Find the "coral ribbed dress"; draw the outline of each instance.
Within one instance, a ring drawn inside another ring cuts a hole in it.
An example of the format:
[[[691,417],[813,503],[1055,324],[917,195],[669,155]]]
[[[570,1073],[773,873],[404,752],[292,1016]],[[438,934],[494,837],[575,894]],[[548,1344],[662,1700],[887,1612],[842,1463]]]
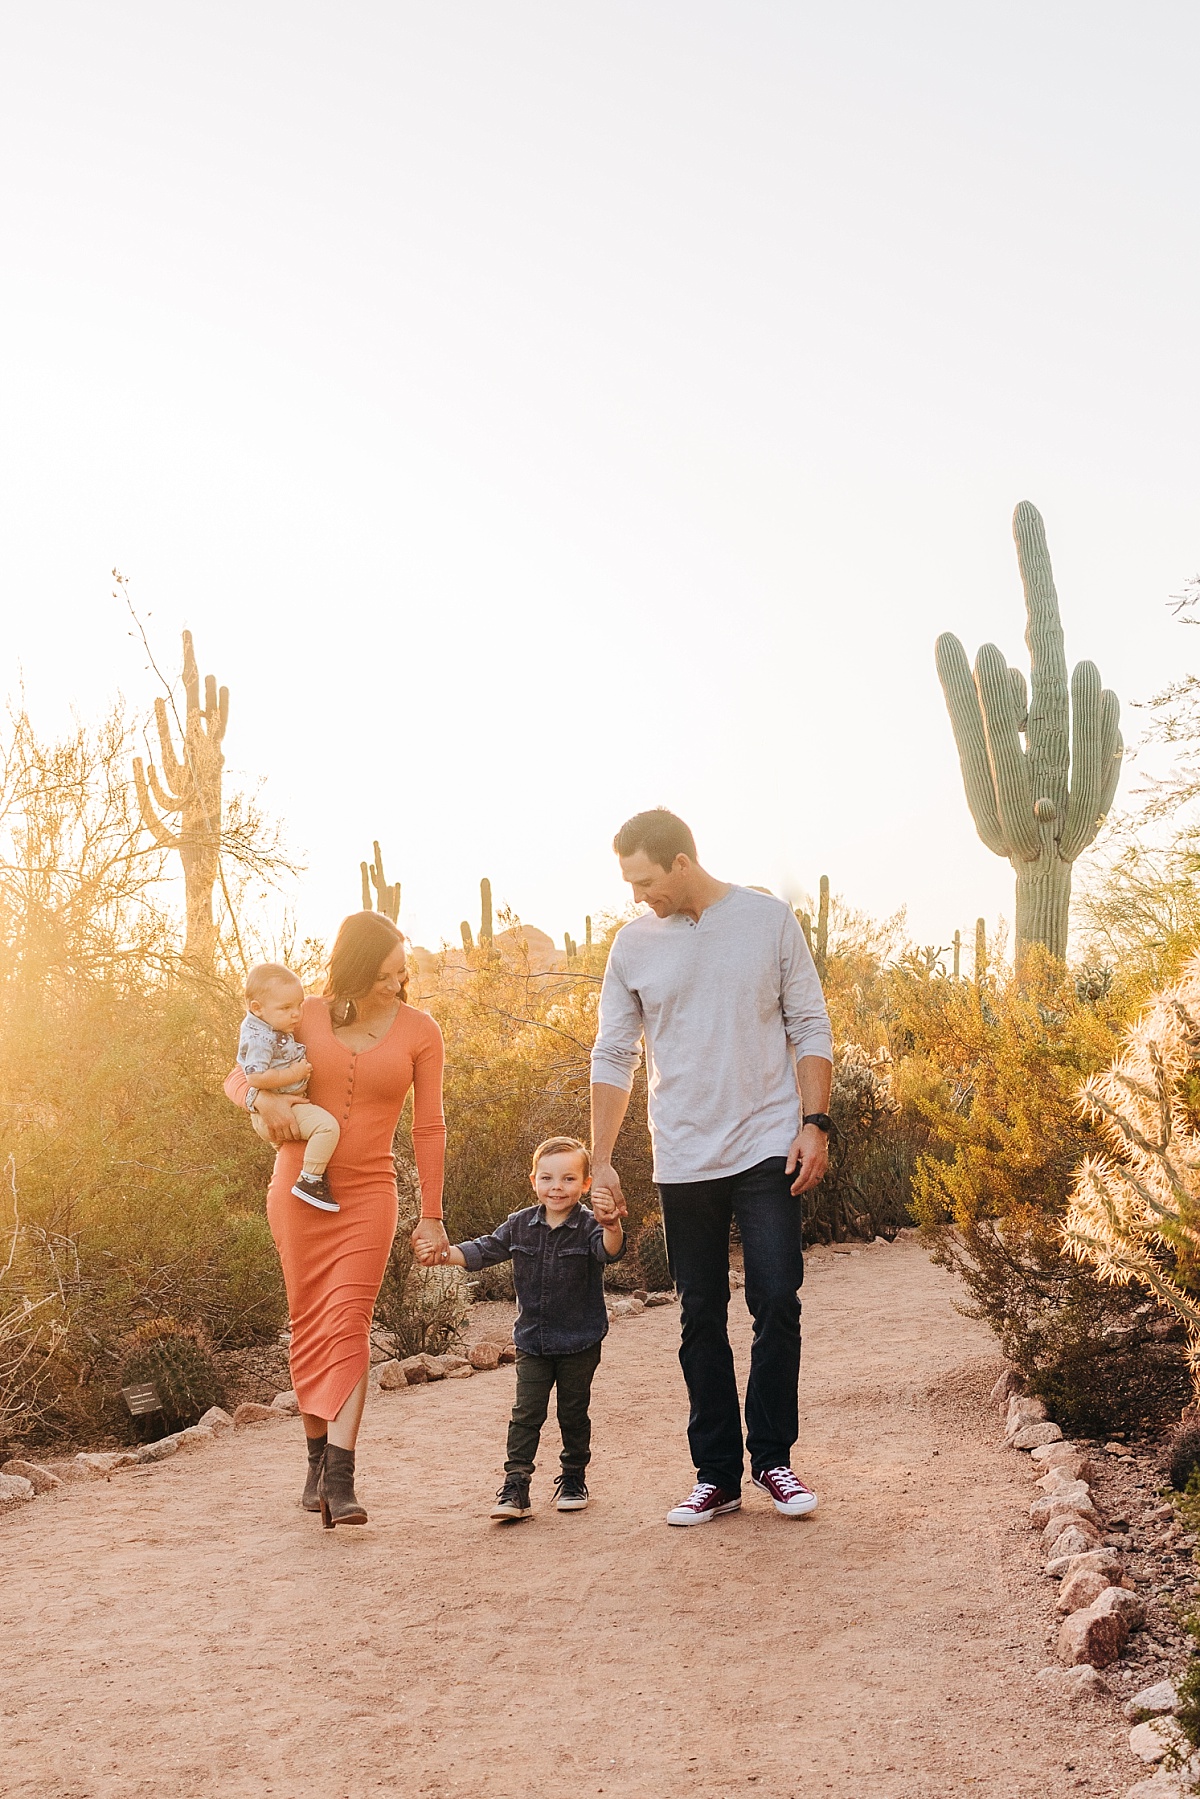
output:
[[[414,1091],[413,1139],[425,1216],[440,1213],[446,1131],[442,1110],[443,1042],[435,1020],[403,1003],[385,1035],[367,1051],[354,1053],[335,1037],[327,1003],[317,998],[306,1000],[296,1037],[305,1044],[312,1071],[307,1098],[331,1112],[341,1126],[340,1141],[326,1173],[339,1213],[323,1213],[290,1192],[302,1166],[304,1143],[288,1142],[278,1148],[266,1210],[282,1266],[290,1310],[292,1378],[301,1411],[327,1420],[335,1417],[369,1366],[369,1333],[373,1310],[396,1230],[398,1202],[391,1142],[410,1086]],[[224,1083],[229,1099],[244,1106],[248,1082],[239,1068]]]

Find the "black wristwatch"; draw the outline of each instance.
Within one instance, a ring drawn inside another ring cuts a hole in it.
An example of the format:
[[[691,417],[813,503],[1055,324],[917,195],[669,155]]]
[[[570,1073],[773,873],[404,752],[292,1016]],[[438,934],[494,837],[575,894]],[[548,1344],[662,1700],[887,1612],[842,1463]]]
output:
[[[803,1126],[814,1125],[827,1135],[832,1131],[833,1122],[830,1116],[824,1113],[804,1114],[802,1122]]]

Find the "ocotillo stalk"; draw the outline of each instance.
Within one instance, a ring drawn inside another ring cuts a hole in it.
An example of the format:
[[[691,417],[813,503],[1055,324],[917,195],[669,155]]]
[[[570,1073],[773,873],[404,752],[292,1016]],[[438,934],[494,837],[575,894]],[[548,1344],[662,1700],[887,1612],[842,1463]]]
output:
[[[973,974],[976,985],[982,993],[982,984],[986,976],[987,963],[986,927],[984,918],[979,918],[976,923],[975,936],[975,949]]]
[[[474,948],[474,941],[471,928],[469,922],[464,920],[460,925],[461,936],[464,950],[470,953]]]
[[[819,975],[824,980],[827,966],[830,895],[829,877],[822,874],[819,885],[819,904],[816,935],[815,961]]]
[[[493,940],[492,892],[490,880],[485,877],[480,882],[481,904],[481,924],[479,941],[482,947],[490,947]]]
[[[401,898],[400,883],[388,884],[385,877],[379,841],[374,841],[374,862],[369,866],[365,862],[360,864],[362,878],[363,910],[377,910],[386,916],[395,924],[398,920]],[[375,890],[375,903],[373,909],[370,890],[371,885]]]
[[[1062,628],[1041,515],[1029,502],[1020,502],[1014,514],[1013,529],[1027,612],[1026,640],[1032,662],[1029,696],[1023,674],[1009,667],[997,646],[985,643],[977,655],[973,677],[960,641],[949,632],[937,640],[936,660],[960,758],[967,800],[979,835],[990,850],[1009,859],[1016,873],[1016,948],[1018,964],[1027,945],[1041,941],[1060,960],[1066,955],[1072,864],[1101,828],[1115,793],[1123,754],[1117,695],[1103,687],[1094,663],[1077,664],[1068,690]]]
[[[140,757],[133,760],[134,780],[142,821],[162,848],[179,852],[184,874],[186,913],[185,957],[200,968],[212,969],[217,941],[211,897],[218,876],[222,836],[222,743],[228,720],[228,688],[218,688],[212,675],[205,677],[203,705],[191,633],[183,631],[183,680],[186,704],[181,756],[175,754],[165,699],[155,700],[155,718],[159,741],[162,779],[151,762],[147,770]],[[155,803],[167,815],[179,815],[179,832],[172,832],[155,811]]]
[[[953,940],[953,978],[957,981],[960,977],[961,949],[961,931],[956,929]]]

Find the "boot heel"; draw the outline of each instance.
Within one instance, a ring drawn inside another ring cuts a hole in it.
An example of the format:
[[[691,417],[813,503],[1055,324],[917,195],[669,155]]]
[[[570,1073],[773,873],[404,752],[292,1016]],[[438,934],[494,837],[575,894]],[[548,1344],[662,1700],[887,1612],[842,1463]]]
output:
[[[328,1502],[323,1495],[320,1500],[320,1510],[323,1527],[328,1530],[335,1529],[335,1522]]]

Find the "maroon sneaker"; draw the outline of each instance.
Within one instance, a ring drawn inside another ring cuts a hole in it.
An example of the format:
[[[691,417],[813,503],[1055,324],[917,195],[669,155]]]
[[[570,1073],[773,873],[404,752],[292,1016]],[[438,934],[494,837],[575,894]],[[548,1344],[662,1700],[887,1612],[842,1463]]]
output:
[[[818,1506],[818,1497],[785,1465],[764,1470],[753,1476],[753,1485],[771,1497],[777,1511],[786,1516],[801,1516],[813,1512]]]
[[[669,1525],[690,1526],[710,1521],[714,1516],[739,1510],[741,1503],[740,1495],[728,1492],[710,1483],[699,1481],[687,1499],[667,1513],[666,1521]]]

